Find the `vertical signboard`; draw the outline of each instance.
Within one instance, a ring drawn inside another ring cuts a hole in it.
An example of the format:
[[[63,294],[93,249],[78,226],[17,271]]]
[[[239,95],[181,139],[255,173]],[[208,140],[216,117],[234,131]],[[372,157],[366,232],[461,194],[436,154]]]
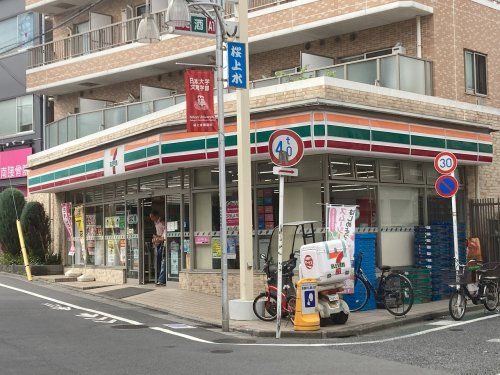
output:
[[[187,132],[213,132],[217,131],[217,120],[214,114],[214,75],[212,71],[208,70],[186,70],[185,75],[186,105],[186,110]]]
[[[228,63],[228,85],[231,87],[243,89],[247,88],[246,73],[246,49],[244,43],[234,42],[227,43]]]
[[[73,256],[75,254],[75,250],[73,232],[72,209],[72,204],[70,203],[62,203],[62,217],[64,225],[68,235],[68,238],[70,242],[70,249],[68,253],[69,256]]]

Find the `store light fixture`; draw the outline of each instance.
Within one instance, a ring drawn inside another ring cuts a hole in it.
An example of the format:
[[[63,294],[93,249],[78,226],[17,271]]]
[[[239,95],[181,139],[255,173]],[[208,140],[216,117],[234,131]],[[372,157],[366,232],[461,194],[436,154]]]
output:
[[[154,17],[150,12],[150,6],[149,1],[146,6],[146,11],[143,17],[138,26],[137,31],[137,39],[139,43],[144,43],[149,44],[156,43],[160,41],[160,32],[157,24]]]
[[[190,25],[191,21],[191,15],[188,7],[188,3],[184,0],[172,0],[169,5],[166,12],[166,18],[165,22],[167,26],[176,27],[186,27]]]

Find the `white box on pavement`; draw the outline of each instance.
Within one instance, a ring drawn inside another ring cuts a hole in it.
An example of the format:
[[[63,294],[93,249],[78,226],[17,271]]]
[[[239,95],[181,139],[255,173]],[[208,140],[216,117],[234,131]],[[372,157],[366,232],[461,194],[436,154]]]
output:
[[[351,263],[346,251],[346,247],[344,241],[340,240],[333,240],[305,245],[300,248],[300,266],[299,268],[300,278],[313,278],[318,279],[318,287],[342,283],[349,277],[352,272]]]

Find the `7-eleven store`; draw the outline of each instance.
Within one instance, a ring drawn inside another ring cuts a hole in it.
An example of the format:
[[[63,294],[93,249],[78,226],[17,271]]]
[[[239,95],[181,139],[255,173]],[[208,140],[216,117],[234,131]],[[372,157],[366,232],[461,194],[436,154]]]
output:
[[[141,134],[126,136],[127,123],[106,131],[115,137],[110,141],[91,141],[97,134],[51,149],[30,160],[29,187],[30,194],[50,193],[55,230],[61,239],[55,243],[62,251],[65,265],[81,268],[84,261],[82,246],[88,252],[86,272],[94,275],[98,280],[145,283],[154,281],[154,261],[151,243],[154,227],[148,215],[154,209],[165,219],[167,230],[167,276],[169,281],[179,281],[182,288],[212,293],[219,293],[220,268],[218,180],[216,134],[186,133],[180,121],[175,125],[150,127]],[[310,220],[324,221],[322,203],[357,204],[359,209],[356,225],[359,231],[377,233],[377,258],[379,264],[405,266],[413,264],[413,226],[450,219],[450,202],[435,195],[433,183],[437,177],[431,162],[438,151],[451,150],[459,159],[458,179],[461,183],[458,199],[459,222],[465,223],[468,174],[475,172],[474,166],[492,162],[492,139],[487,128],[457,128],[454,124],[370,113],[359,111],[344,111],[323,105],[259,115],[252,119],[251,126],[254,250],[254,269],[260,270],[258,253],[266,251],[272,229],[277,225],[278,205],[277,184],[268,155],[267,142],[272,131],[282,128],[294,129],[305,142],[305,156],[298,166],[300,176],[287,180],[285,199],[285,221]],[[235,125],[226,126],[229,239],[230,297],[238,294],[238,247],[236,139]],[[75,257],[68,256],[69,239],[60,216],[60,204],[71,201],[73,207],[82,206],[85,226],[82,239],[74,222]],[[77,141],[86,142],[86,151],[77,153],[64,152]],[[263,283],[265,278],[256,270],[256,282]]]

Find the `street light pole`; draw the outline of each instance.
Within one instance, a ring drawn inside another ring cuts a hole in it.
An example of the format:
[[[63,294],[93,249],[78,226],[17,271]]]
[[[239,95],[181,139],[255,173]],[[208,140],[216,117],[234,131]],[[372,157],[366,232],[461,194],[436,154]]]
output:
[[[228,285],[227,250],[226,189],[225,152],[224,94],[223,69],[223,33],[221,21],[217,16],[216,29],[216,78],[217,100],[218,138],[219,186],[220,218],[221,271],[221,288],[222,310],[222,329],[225,333],[229,331]],[[217,0],[217,4],[223,9],[223,4],[221,0]],[[216,11],[218,15],[222,12]]]

